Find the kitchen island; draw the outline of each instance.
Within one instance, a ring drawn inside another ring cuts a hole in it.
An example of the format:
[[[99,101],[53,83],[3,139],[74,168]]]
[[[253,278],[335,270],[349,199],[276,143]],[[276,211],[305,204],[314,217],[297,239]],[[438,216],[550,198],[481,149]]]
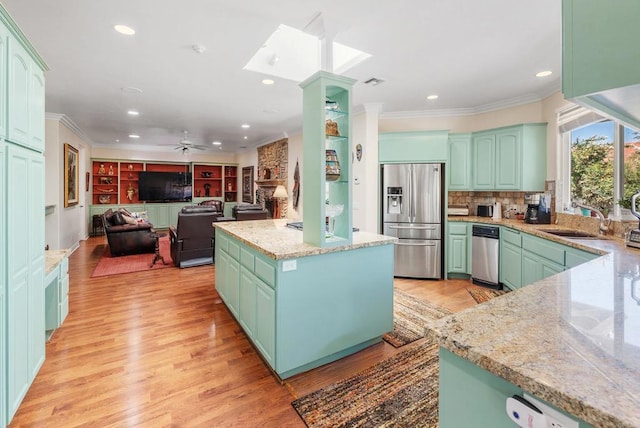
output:
[[[354,232],[352,242],[346,245],[323,248],[304,243],[301,231],[286,227],[287,220],[257,220],[252,221],[212,223],[216,229],[215,248],[215,283],[217,291],[269,367],[282,379],[341,358],[380,341],[383,334],[393,329],[393,300],[394,238],[365,232]]]
[[[505,401],[510,395],[526,393],[580,419],[580,427],[639,427],[640,420],[640,250],[626,247],[622,241],[615,239],[567,240],[546,234],[538,230],[541,226],[531,226],[506,221],[494,223],[503,227],[510,227],[582,249],[605,255],[477,306],[440,320],[427,330],[427,335],[440,344],[440,428],[470,426],[481,420],[481,426],[502,427],[516,426],[506,416]],[[555,226],[543,225],[547,230]]]

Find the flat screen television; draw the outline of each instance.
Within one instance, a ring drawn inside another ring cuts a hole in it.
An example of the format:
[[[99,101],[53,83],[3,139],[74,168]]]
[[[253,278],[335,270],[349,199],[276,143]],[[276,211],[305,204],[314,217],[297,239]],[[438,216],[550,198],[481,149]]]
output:
[[[139,172],[139,200],[147,202],[191,201],[192,197],[192,174],[188,172],[187,173],[175,172],[145,172]]]

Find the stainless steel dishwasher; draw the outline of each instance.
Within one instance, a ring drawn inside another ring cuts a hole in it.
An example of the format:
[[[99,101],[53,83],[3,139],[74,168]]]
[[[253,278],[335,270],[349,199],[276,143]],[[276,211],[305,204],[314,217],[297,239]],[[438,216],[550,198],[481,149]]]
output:
[[[499,282],[499,227],[479,225],[472,225],[472,282],[476,284],[496,289],[503,288]]]

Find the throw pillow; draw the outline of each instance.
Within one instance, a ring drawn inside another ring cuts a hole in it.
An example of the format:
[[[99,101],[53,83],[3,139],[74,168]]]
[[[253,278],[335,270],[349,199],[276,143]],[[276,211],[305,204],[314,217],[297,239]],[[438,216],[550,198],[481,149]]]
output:
[[[120,225],[124,225],[126,222],[122,213],[118,211],[117,211],[113,213],[112,220],[112,224],[116,226]]]
[[[133,225],[137,225],[137,220],[134,218],[123,214],[123,217],[126,223],[129,224]]]

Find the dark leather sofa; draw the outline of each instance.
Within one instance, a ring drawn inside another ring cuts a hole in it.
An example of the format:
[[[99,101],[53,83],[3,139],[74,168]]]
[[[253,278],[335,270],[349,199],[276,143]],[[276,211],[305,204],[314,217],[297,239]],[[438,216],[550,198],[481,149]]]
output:
[[[219,216],[223,216],[224,210],[224,202],[219,200],[204,200],[206,201],[202,201],[197,205],[202,206],[207,206],[214,207],[217,211],[219,214]]]
[[[153,224],[147,222],[141,223],[129,224],[122,212],[109,209],[102,215],[103,223],[111,255],[115,257],[125,255],[145,253],[154,253],[156,240],[154,235]]]
[[[178,216],[176,227],[170,226],[169,232],[171,249],[171,256],[176,267],[182,268],[210,264],[214,264],[214,248],[215,232],[212,224],[221,214],[216,207],[203,205],[204,206],[195,206],[183,207]]]
[[[269,219],[269,214],[268,210],[262,208],[261,204],[238,204],[232,208],[232,216],[238,221],[253,220]]]

